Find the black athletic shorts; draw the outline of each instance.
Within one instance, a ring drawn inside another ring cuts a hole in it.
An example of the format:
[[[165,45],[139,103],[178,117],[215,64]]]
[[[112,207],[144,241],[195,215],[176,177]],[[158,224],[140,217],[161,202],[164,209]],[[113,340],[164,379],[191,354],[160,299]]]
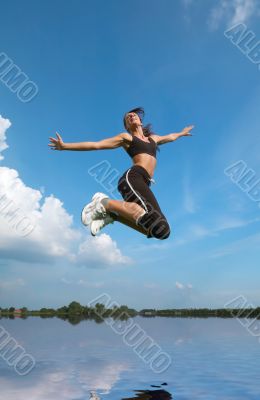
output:
[[[136,202],[147,212],[138,220],[137,225],[142,226],[147,232],[147,239],[152,237],[160,239],[165,239],[169,237],[170,233],[170,226],[161,210],[159,205],[153,193],[150,188],[151,184],[151,178],[146,169],[139,165],[135,165],[125,171],[118,181],[118,190],[121,194],[124,200],[128,202]]]

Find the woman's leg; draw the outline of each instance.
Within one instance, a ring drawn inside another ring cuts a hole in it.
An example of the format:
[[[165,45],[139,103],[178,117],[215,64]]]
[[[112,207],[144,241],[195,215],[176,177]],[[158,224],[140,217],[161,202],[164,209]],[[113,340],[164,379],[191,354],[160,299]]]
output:
[[[139,205],[143,210],[143,216],[140,212],[140,215],[135,214],[138,220],[134,219],[137,223],[139,227],[143,229],[146,233],[148,238],[152,237],[163,240],[169,237],[170,233],[170,227],[166,218],[162,212],[158,203],[152,191],[150,190],[149,185],[148,173],[144,172],[142,168],[132,167],[121,177],[118,183],[118,189],[125,201],[124,204],[131,204],[132,210],[130,208],[130,213],[135,211],[133,204]],[[127,214],[122,216],[127,217]]]
[[[105,204],[105,209],[110,213],[116,212],[115,220],[134,229],[143,234],[147,236],[147,230],[136,224],[136,220],[140,218],[144,214],[145,210],[140,206],[136,203],[109,199],[106,205]]]

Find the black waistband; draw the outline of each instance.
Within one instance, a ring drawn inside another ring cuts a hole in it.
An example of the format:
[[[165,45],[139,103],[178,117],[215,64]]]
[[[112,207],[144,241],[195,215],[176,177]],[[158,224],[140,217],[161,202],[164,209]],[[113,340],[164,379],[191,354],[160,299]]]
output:
[[[134,165],[129,169],[133,170],[133,169],[137,170],[145,177],[146,177],[150,182],[151,178],[147,170],[143,167],[139,165]]]

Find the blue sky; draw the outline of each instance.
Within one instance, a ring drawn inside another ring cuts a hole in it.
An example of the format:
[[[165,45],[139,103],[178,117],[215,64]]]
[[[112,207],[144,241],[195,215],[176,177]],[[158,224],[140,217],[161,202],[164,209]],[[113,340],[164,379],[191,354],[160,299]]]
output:
[[[236,296],[243,295],[254,307],[260,304],[259,282],[260,224],[259,196],[251,197],[246,193],[260,177],[259,144],[259,112],[260,79],[259,63],[254,63],[223,32],[239,23],[244,24],[244,34],[254,33],[254,45],[260,38],[258,0],[202,1],[183,0],[175,1],[89,1],[65,2],[57,1],[41,3],[16,1],[2,6],[0,53],[5,53],[38,88],[38,94],[29,102],[22,102],[0,78],[0,197],[5,196],[34,227],[32,233],[22,238],[2,210],[0,229],[0,306],[57,307],[76,300],[86,304],[101,293],[108,293],[113,300],[139,309],[143,307],[222,307]],[[122,198],[115,190],[117,179],[132,163],[124,149],[83,152],[52,152],[48,147],[49,138],[57,130],[66,142],[97,141],[123,131],[122,116],[127,110],[142,105],[146,112],[145,122],[151,122],[156,133],[162,135],[180,130],[191,123],[195,125],[193,137],[162,145],[152,188],[172,228],[171,237],[164,241],[149,239],[135,231],[116,223],[105,228],[100,236],[92,238],[80,221],[80,211],[96,191],[105,192],[118,199]],[[237,184],[224,171],[239,160],[251,172],[251,183]],[[88,172],[99,163],[109,166],[116,179],[103,185]]]

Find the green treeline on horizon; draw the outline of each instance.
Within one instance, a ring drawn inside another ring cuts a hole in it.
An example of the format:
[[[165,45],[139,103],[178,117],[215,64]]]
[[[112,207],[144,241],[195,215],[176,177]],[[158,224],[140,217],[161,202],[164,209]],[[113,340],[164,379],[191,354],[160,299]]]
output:
[[[56,309],[50,308],[42,308],[39,310],[28,310],[25,306],[17,310],[13,307],[7,308],[0,308],[0,318],[3,317],[14,318],[18,316],[22,318],[26,318],[30,316],[40,316],[44,318],[49,317],[58,317],[64,319],[74,319],[79,320],[92,318],[97,320],[110,317],[124,319],[137,316],[150,317],[198,317],[203,318],[212,317],[233,318],[231,317],[248,318],[255,318],[260,319],[260,307],[254,308],[223,308],[219,309],[199,308],[167,309],[160,310],[152,309],[143,309],[139,311],[132,308],[128,308],[126,305],[116,306],[115,305],[111,308],[106,308],[104,304],[98,303],[90,307],[88,306],[82,306],[79,302],[73,301],[68,306],[64,306]]]

